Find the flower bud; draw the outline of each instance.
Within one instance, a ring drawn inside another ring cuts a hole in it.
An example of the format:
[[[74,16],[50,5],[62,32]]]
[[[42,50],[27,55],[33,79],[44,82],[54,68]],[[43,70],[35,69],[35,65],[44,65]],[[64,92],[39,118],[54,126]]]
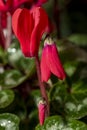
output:
[[[47,82],[51,75],[51,73],[52,73],[60,79],[62,80],[66,78],[66,74],[64,70],[63,66],[61,62],[57,48],[55,42],[49,37],[47,37],[44,43],[44,47],[42,52],[41,63],[41,77],[42,81],[43,81]]]
[[[44,123],[46,111],[46,101],[42,99],[41,101],[40,99],[38,106],[39,118],[40,125],[43,125]]]

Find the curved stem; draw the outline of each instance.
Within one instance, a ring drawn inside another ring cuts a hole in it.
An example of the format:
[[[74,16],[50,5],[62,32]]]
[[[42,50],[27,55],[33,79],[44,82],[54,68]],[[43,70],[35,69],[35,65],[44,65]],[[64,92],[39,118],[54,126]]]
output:
[[[36,64],[37,74],[40,87],[40,91],[41,91],[42,98],[44,98],[47,104],[47,111],[46,116],[50,115],[49,114],[49,103],[48,98],[44,84],[41,80],[41,75],[40,64],[38,56],[36,57],[35,58]]]

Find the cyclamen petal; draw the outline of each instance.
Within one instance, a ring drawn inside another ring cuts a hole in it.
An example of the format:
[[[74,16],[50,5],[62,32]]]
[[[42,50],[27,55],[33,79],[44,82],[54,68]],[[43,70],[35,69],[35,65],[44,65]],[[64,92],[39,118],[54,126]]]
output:
[[[48,54],[46,58],[46,62],[50,69],[50,71],[60,79],[63,80],[66,76],[61,62],[59,56],[55,43],[51,44],[53,45],[47,45],[47,52]]]
[[[39,47],[41,38],[44,32],[47,32],[47,29],[49,25],[48,17],[46,12],[44,11],[46,10],[42,10],[44,9],[40,7],[36,7],[32,9],[32,12],[34,20],[35,24],[34,22],[34,27],[32,31],[31,39],[30,50],[33,56],[34,55],[38,53],[38,51]],[[44,23],[43,21],[44,19]]]
[[[33,21],[34,23],[32,15],[30,13],[27,9],[17,9],[13,15],[12,20],[12,25],[14,32],[18,39],[20,43],[22,51],[25,56],[30,57],[30,52],[29,54],[30,46],[29,47],[30,40],[30,36],[32,31],[33,25]]]
[[[64,69],[60,60],[60,59],[55,43],[51,40],[52,41],[48,40],[49,41],[46,40],[45,46],[42,52],[41,63],[41,77],[42,81],[46,81],[44,82],[48,81],[49,77],[50,79],[51,73],[52,73],[58,77],[58,78],[62,80],[66,78],[66,75]]]
[[[3,1],[4,0],[0,0],[0,9],[3,10],[1,9],[5,8],[5,5]]]
[[[42,52],[41,63],[41,77],[42,81],[46,81],[44,82],[48,81],[49,77],[50,79],[51,72],[46,62],[46,54],[47,56],[46,52],[46,48],[45,46]]]
[[[48,25],[49,27],[48,17],[45,11],[40,7],[35,7],[30,10],[26,9],[17,9],[13,15],[12,20],[12,24],[13,30],[18,39],[20,43],[23,54],[27,57],[32,57],[37,56],[40,43],[41,38],[43,33],[47,31]],[[43,21],[44,19],[44,23]]]

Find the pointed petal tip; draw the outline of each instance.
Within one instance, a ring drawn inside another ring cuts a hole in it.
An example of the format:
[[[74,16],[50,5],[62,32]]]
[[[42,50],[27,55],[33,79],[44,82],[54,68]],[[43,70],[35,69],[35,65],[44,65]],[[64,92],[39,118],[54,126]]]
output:
[[[42,53],[41,62],[40,67],[41,65],[41,78],[42,82],[47,82],[51,75],[51,72],[48,66],[47,65],[47,60],[46,55],[47,55],[46,51],[46,47],[44,47]]]
[[[57,77],[61,80],[65,80],[66,79],[66,75],[65,74],[60,77],[61,76]]]
[[[41,81],[43,82],[47,82],[49,80],[50,76],[51,75],[45,74],[47,75],[41,76]]]

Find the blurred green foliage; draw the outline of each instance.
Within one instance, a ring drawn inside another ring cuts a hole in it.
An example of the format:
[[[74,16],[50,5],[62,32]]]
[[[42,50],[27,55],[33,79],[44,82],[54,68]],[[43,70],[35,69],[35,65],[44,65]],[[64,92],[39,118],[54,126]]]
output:
[[[43,126],[38,125],[39,122],[38,117],[37,103],[41,97],[37,78],[35,65],[34,58],[30,59],[23,56],[20,49],[19,44],[16,38],[13,39],[10,47],[6,50],[3,50],[0,46],[0,130],[19,130],[17,129],[24,130],[62,130],[87,130],[87,73],[87,14],[86,16],[87,10],[87,3],[85,0],[50,0],[43,6],[47,12],[55,27],[55,31],[50,35],[55,39],[59,52],[60,57],[67,75],[66,80],[62,81],[59,80],[53,75],[46,85],[47,87],[46,89],[48,94],[50,105],[50,117],[47,118]],[[56,9],[57,13],[55,16],[55,9]],[[56,1],[57,3],[55,6],[54,2]],[[42,48],[41,46],[40,51],[41,53]],[[59,31],[57,29],[59,25]]]

